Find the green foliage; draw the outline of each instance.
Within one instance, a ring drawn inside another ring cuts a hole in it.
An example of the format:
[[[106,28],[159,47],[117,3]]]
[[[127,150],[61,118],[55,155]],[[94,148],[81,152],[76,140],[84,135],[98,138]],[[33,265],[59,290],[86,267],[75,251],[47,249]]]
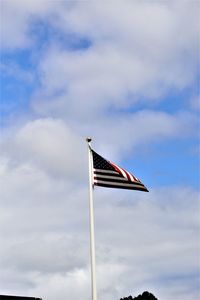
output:
[[[141,294],[136,297],[132,298],[134,297],[131,296],[119,299],[122,300],[158,300],[155,296],[147,291],[145,291],[141,296]]]

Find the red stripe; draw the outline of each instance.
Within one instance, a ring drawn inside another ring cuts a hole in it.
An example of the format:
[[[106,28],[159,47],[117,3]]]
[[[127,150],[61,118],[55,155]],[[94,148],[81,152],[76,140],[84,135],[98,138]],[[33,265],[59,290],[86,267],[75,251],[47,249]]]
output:
[[[124,177],[123,173],[121,171],[118,166],[113,163],[109,162],[120,174]],[[128,172],[124,169],[120,167],[125,173],[128,179],[128,180],[132,182],[131,178]],[[136,177],[132,174],[131,174],[135,181],[138,182],[139,182]]]
[[[138,179],[131,173],[132,176],[135,181],[138,182]]]
[[[111,165],[115,168],[118,173],[120,173],[124,178],[124,176],[119,167],[113,163],[110,162]],[[129,181],[130,181],[130,177],[128,173],[122,168],[121,168],[125,173]]]
[[[128,178],[129,181],[132,181],[130,176],[127,172],[127,171],[122,168],[121,168],[125,173]]]

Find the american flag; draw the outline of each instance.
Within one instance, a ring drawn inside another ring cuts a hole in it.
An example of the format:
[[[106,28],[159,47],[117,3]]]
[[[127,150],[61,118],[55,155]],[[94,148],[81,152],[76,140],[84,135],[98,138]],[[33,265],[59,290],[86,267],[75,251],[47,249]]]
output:
[[[141,181],[132,174],[122,168],[111,162],[105,159],[95,152],[95,151],[91,149],[93,160],[93,184],[97,186],[99,186],[113,188],[127,189],[138,190],[148,192],[147,188],[141,183]]]

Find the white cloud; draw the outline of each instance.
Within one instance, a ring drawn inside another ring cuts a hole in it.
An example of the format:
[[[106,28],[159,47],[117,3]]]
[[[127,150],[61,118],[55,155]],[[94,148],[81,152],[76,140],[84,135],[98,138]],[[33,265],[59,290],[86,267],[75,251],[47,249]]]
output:
[[[126,1],[126,5],[121,1],[105,3],[90,1],[86,2],[78,1],[70,4],[59,1],[2,1],[2,8],[2,45],[6,47],[24,47],[34,41],[34,37],[30,35],[29,31],[31,23],[38,19],[64,34],[75,34],[80,38],[88,38],[91,42],[90,48],[74,52],[61,49],[58,44],[59,40],[53,41],[53,36],[49,48],[45,47],[45,55],[41,55],[41,63],[39,67],[41,74],[42,88],[34,99],[34,107],[36,111],[48,114],[48,112],[61,114],[72,113],[80,117],[92,113],[99,112],[111,106],[118,107],[127,107],[133,104],[142,97],[156,99],[165,94],[168,88],[182,89],[192,84],[196,73],[196,67],[198,59],[198,30],[197,21],[199,4],[195,1],[182,3],[178,1],[172,2],[156,2],[152,3],[133,1]],[[13,20],[13,11],[16,16]]]
[[[29,31],[31,23],[34,19],[43,17],[43,18],[53,11],[55,11],[56,7],[59,7],[59,1],[37,0],[35,1],[31,0],[27,1],[23,0],[12,0],[4,1],[4,0],[0,2],[1,8],[1,23],[0,30],[1,48],[5,50],[7,49],[10,50],[17,48],[21,49],[24,48],[29,47],[33,45],[33,41]]]
[[[37,283],[37,287],[31,292],[39,295],[43,295],[44,299],[48,299],[50,300],[67,298],[72,299],[76,299],[82,297],[85,299],[90,299],[89,278],[89,274],[88,269],[84,270],[78,269],[80,270],[74,270],[73,272],[64,274],[56,274],[52,276],[42,276],[38,277]],[[52,290],[52,285],[54,287]]]
[[[198,94],[196,97],[193,97],[190,99],[190,103],[191,107],[194,111],[199,112],[200,108],[200,97]]]
[[[34,121],[30,121],[17,131],[13,141],[12,138],[5,143],[2,148],[4,148],[4,152],[13,152],[14,157],[19,161],[28,161],[33,164],[37,164],[47,172],[49,172],[55,176],[66,176],[73,179],[75,178],[79,179],[85,176],[85,172],[84,171],[86,163],[86,144],[82,138],[65,125],[64,121],[49,118],[45,119],[38,119]]]
[[[149,110],[144,110],[125,116],[107,116],[95,120],[93,119],[82,122],[81,128],[78,121],[74,123],[72,118],[68,118],[69,124],[59,119],[47,118],[30,121],[25,124],[21,127],[12,132],[12,129],[6,133],[6,137],[1,142],[2,153],[10,153],[13,158],[9,163],[24,163],[27,168],[26,163],[37,166],[47,173],[53,176],[64,177],[71,181],[75,180],[79,181],[86,180],[87,176],[86,168],[87,164],[87,149],[85,139],[88,134],[93,137],[94,148],[107,158],[117,162],[137,149],[138,146],[142,147],[156,141],[161,141],[165,139],[183,138],[194,135],[197,129],[197,117],[191,113],[183,111],[173,115],[163,112],[157,112]]]
[[[198,5],[186,3],[180,5],[178,2],[169,5],[161,3],[133,2],[127,1],[125,6],[120,0],[116,3],[110,2],[103,5],[98,2],[79,2],[67,11],[60,11],[57,27],[67,32],[71,31],[92,41],[89,49],[83,49],[79,51],[68,51],[56,46],[50,47],[48,51],[43,58],[40,65],[42,88],[34,98],[33,105],[37,112],[44,113],[57,113],[63,115],[63,113],[72,113],[79,118],[83,116],[89,117],[92,113],[97,115],[110,107],[120,108],[128,107],[136,102],[141,98],[157,99],[164,95],[169,88],[182,89],[192,85],[196,72],[196,66],[198,58],[198,29],[195,21],[197,17],[196,10]]]
[[[30,83],[34,82],[33,81],[34,76],[33,75],[31,72],[21,69],[19,65],[9,62],[7,63],[1,63],[0,65],[0,69],[2,73],[5,78],[10,77],[14,77],[19,80],[22,81]]]
[[[23,49],[37,43],[35,36],[29,34],[34,21],[39,19],[62,35],[75,34],[77,39],[86,38],[92,43],[86,48],[70,50],[59,38],[50,40],[35,70],[39,76],[40,87],[32,97],[32,106],[36,113],[35,120],[29,120],[19,128],[6,129],[6,136],[1,136],[0,191],[0,283],[0,293],[24,294],[41,297],[46,300],[81,299],[90,299],[88,198],[87,183],[87,156],[84,138],[89,134],[93,136],[95,149],[109,158],[120,160],[138,146],[162,140],[192,136],[197,128],[196,112],[189,113],[183,110],[173,114],[149,109],[131,113],[128,109],[140,101],[158,101],[172,88],[177,91],[192,86],[196,73],[198,29],[196,23],[198,3],[173,1],[163,2],[125,1],[102,3],[98,1],[77,1],[73,2],[55,1],[1,1],[2,10],[1,47],[11,50],[17,48]],[[136,295],[147,289],[160,299],[193,300],[198,298],[198,284],[195,280],[198,268],[198,192],[190,187],[170,187],[152,190],[148,193],[95,189],[95,211],[97,262],[97,283],[100,300],[116,300],[129,294]],[[23,80],[29,73],[23,72],[15,66],[6,70],[12,75],[18,73]],[[45,115],[44,120],[37,115]]]
[[[0,277],[5,286],[0,292],[8,293],[34,295],[48,300],[55,299],[62,300],[64,296],[73,299],[83,297],[88,300],[90,296],[89,256],[89,235],[87,191],[75,185],[70,184],[65,180],[49,176],[36,167],[11,166],[5,161],[5,166],[2,172],[0,203],[2,215],[0,226],[1,236],[1,246],[0,255],[4,259],[0,261],[1,269]],[[128,192],[105,189],[95,189],[95,202],[98,294],[100,299],[114,300],[129,294],[134,294],[145,289],[149,289],[157,295],[166,300],[171,299],[171,295],[178,293],[185,299],[195,285],[189,280],[181,281],[181,277],[188,276],[192,278],[197,271],[198,259],[198,215],[197,206],[198,196],[196,191],[190,188],[178,188],[152,190],[151,193]],[[178,278],[173,286],[165,278]]]
[[[79,129],[82,135],[90,131],[90,135],[94,137],[94,148],[104,155],[106,158],[114,160],[119,160],[139,149],[144,149],[145,146],[160,141],[178,139],[180,140],[196,134],[198,129],[198,120],[196,116],[189,112],[183,111],[173,115],[162,111],[142,110],[137,112],[119,115],[115,114],[106,116],[95,120],[88,120],[86,124]]]
[[[51,134],[57,145],[66,138],[66,133],[70,133],[70,138],[76,138],[63,122],[56,120],[48,119],[35,121],[29,123],[16,133],[16,139],[21,142],[21,160],[15,153],[14,143],[12,151],[7,152],[8,159],[1,160],[1,182],[0,203],[2,216],[0,221],[1,243],[0,255],[4,259],[0,261],[1,271],[0,276],[4,286],[1,292],[6,293],[22,294],[39,296],[48,300],[55,299],[62,300],[64,296],[73,299],[83,297],[88,300],[90,296],[89,251],[88,196],[87,189],[77,184],[76,180],[70,180],[68,175],[52,176],[42,161],[46,159],[43,155],[43,147],[51,148]],[[95,189],[95,211],[97,262],[97,278],[99,299],[114,300],[129,294],[135,295],[147,289],[153,292],[157,297],[169,300],[174,295],[185,300],[189,295],[192,300],[197,296],[193,290],[197,290],[196,284],[193,280],[197,271],[198,261],[198,195],[196,191],[188,187],[153,189],[150,193],[128,192],[105,189]],[[42,159],[37,163],[28,156],[33,152]],[[51,159],[57,162],[57,156],[52,155]],[[35,143],[35,134],[40,144]],[[176,280],[173,285],[169,278]],[[76,169],[77,176],[80,171]],[[48,128],[48,134],[44,133]]]

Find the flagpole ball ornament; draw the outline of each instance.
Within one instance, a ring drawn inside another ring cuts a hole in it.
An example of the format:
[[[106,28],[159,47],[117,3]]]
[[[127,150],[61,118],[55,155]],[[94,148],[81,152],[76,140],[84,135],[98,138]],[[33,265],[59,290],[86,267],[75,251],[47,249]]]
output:
[[[87,137],[86,140],[88,143],[92,141],[92,138],[91,137]]]

